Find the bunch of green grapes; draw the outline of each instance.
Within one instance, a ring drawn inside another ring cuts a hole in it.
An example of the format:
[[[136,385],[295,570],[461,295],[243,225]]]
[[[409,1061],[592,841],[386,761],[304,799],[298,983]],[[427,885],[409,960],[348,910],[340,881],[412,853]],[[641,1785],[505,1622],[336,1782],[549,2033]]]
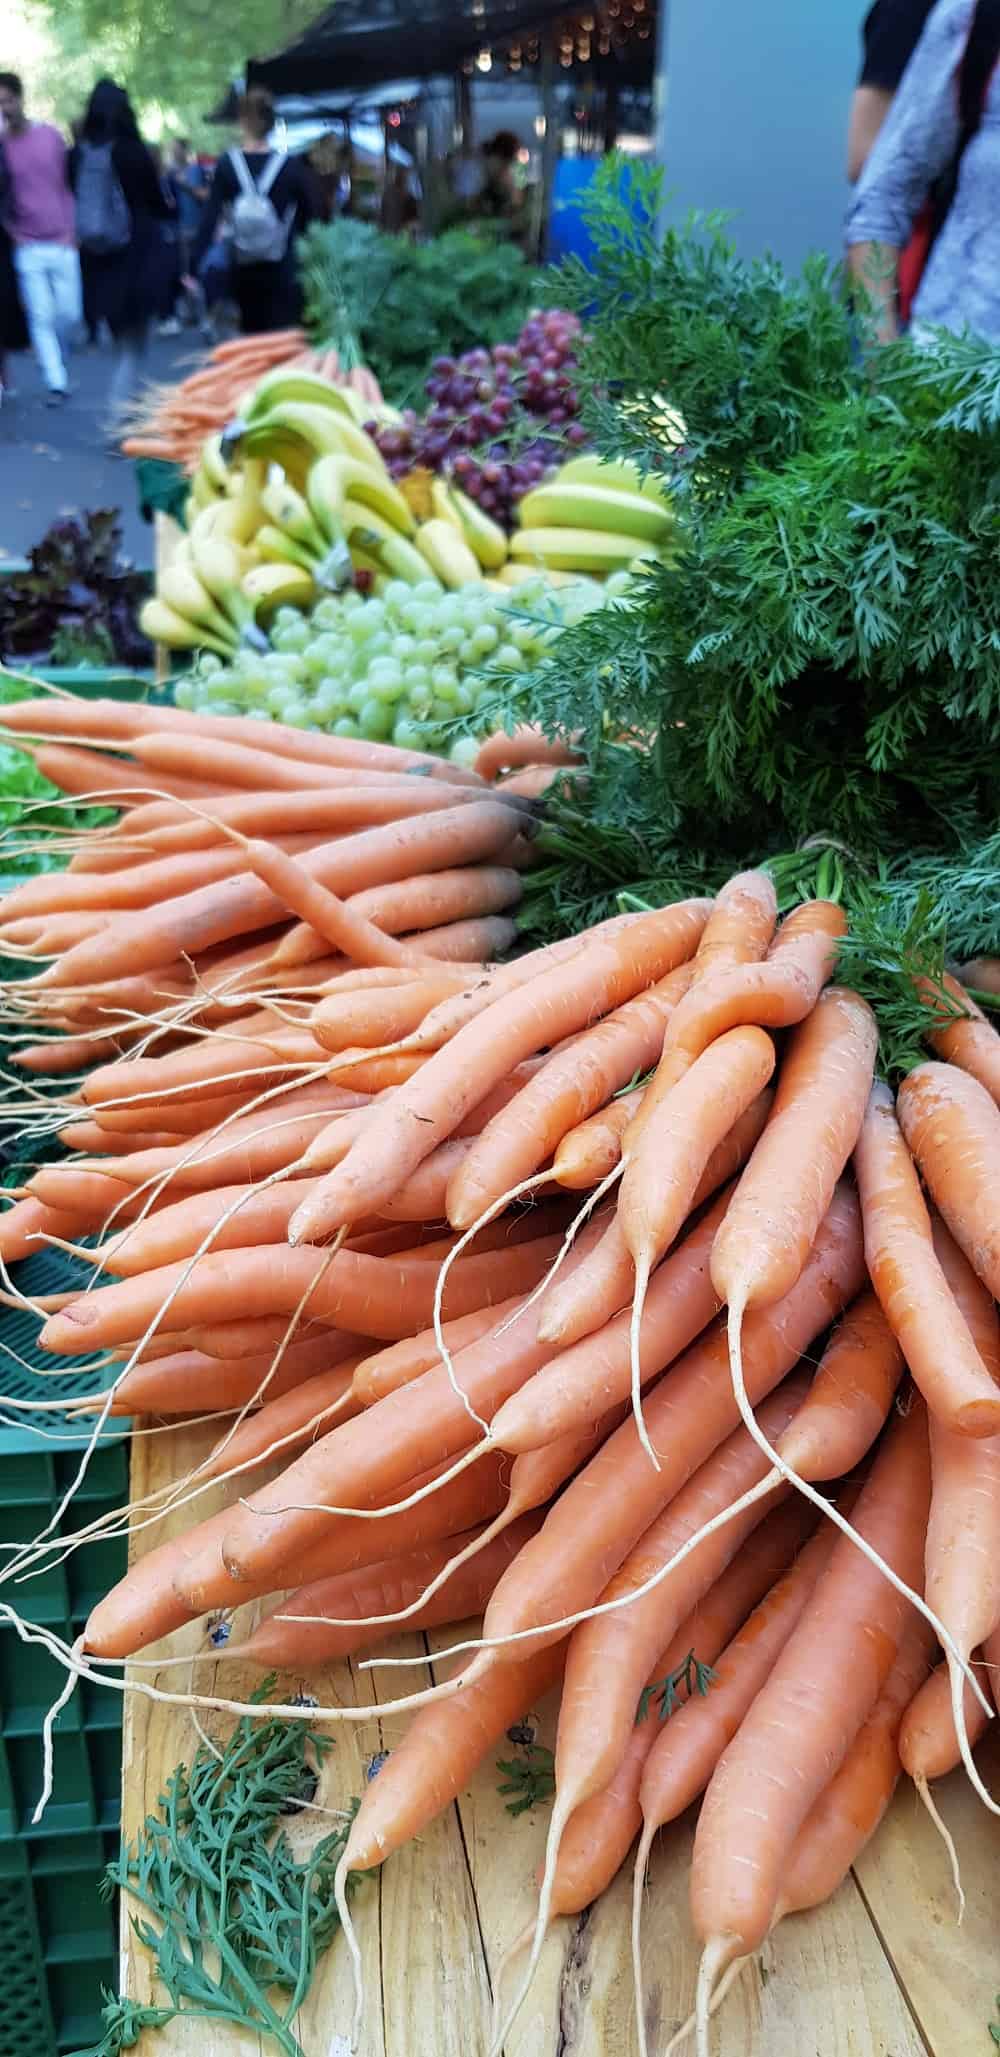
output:
[[[540,575],[503,594],[479,581],[450,592],[433,582],[389,582],[380,595],[366,597],[354,589],[322,598],[308,615],[285,607],[275,614],[267,652],[242,647],[228,664],[207,652],[175,690],[176,704],[195,711],[232,714],[423,749],[439,747],[456,717],[473,715],[484,694],[494,695],[499,680],[534,667],[550,650],[559,630],[628,590],[628,574],[616,575],[603,586],[585,577],[555,588]]]

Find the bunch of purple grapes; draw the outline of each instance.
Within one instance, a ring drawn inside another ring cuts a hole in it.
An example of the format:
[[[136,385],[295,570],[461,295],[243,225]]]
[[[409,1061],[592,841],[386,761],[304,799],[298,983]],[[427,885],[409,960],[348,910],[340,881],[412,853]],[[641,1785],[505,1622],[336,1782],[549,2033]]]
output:
[[[448,477],[504,526],[510,527],[518,500],[588,439],[579,418],[580,401],[575,379],[579,320],[568,311],[554,310],[530,317],[514,343],[472,349],[458,358],[437,357],[425,385],[431,405],[423,417],[408,409],[401,422],[371,429],[392,477],[398,477],[421,465]]]

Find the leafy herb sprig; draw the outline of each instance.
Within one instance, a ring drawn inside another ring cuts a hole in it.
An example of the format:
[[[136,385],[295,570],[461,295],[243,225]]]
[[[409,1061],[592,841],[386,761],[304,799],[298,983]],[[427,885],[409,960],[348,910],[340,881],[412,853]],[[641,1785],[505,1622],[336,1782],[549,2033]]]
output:
[[[516,1817],[551,1799],[555,1791],[554,1758],[552,1751],[535,1741],[526,1746],[523,1758],[496,1761],[496,1769],[504,1775],[504,1781],[496,1788],[501,1796],[513,1795],[507,1802],[506,1810],[512,1817]]]
[[[652,1706],[658,1707],[658,1720],[663,1723],[694,1693],[706,1696],[717,1675],[710,1665],[700,1662],[692,1649],[674,1671],[648,1685],[640,1695],[636,1716],[636,1724],[646,1719]]]
[[[311,1800],[317,1785],[316,1768],[330,1742],[306,1726],[246,1717],[237,1725],[220,1756],[205,1742],[169,1777],[156,1814],[148,1817],[136,1840],[107,1871],[106,1892],[120,1888],[141,1910],[130,1918],[135,1934],[150,1952],[170,2005],[148,2005],[107,1996],[102,2042],[80,2057],[113,2057],[134,2046],[142,2029],[164,2027],[181,2015],[231,2023],[270,2037],[286,2057],[304,2057],[292,2025],[310,1985],[318,1959],[340,1924],[332,1886],[355,1808],[335,1832],[323,1837],[302,1862],[296,1859],[280,1822]],[[252,1695],[256,1705],[266,1701],[275,1684],[272,1676]]]

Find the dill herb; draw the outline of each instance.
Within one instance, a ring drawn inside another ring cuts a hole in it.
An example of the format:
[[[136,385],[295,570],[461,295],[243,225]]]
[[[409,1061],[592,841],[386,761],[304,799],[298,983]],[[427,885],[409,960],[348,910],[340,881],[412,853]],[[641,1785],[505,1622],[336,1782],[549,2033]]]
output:
[[[168,1779],[157,1814],[148,1816],[134,1844],[123,1846],[119,1860],[107,1869],[105,1891],[122,1890],[140,1910],[131,1916],[133,1932],[150,1952],[170,2004],[147,2005],[109,1995],[104,2009],[105,2034],[98,2045],[80,2057],[114,2057],[135,2045],[143,2028],[163,2028],[182,2015],[229,2022],[269,2038],[288,2057],[304,2057],[292,2024],[310,1986],[317,1962],[339,1925],[332,1883],[355,1808],[299,1862],[294,1855],[281,1822],[311,1800],[317,1785],[316,1767],[330,1746],[326,1738],[302,1725],[246,1718],[242,1718],[220,1754],[200,1742],[189,1767],[181,1764]],[[260,1705],[273,1689],[274,1677],[265,1680],[252,1697]]]
[[[652,1706],[658,1706],[658,1720],[664,1723],[691,1694],[706,1696],[716,1676],[712,1667],[699,1661],[692,1649],[674,1671],[645,1687],[638,1702],[636,1724],[646,1719]]]

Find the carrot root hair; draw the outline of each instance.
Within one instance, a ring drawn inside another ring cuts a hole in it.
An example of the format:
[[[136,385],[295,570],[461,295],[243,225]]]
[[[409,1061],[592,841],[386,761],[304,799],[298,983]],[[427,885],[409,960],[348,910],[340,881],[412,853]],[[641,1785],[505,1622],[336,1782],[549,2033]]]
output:
[[[494,1200],[459,1238],[442,1262],[436,1279],[433,1309],[433,1326],[436,1345],[450,1385],[472,1421],[485,1436],[489,1433],[489,1423],[477,1413],[457,1378],[453,1359],[444,1336],[442,1311],[445,1284],[452,1265],[462,1252],[469,1246],[481,1229],[487,1226],[514,1200],[533,1191],[546,1180],[548,1174],[542,1173],[527,1179]]]
[[[990,1719],[995,1711],[979,1683],[971,1665],[963,1656],[950,1632],[921,1595],[907,1584],[851,1524],[849,1520],[808,1481],[787,1464],[770,1442],[758,1423],[746,1391],[742,1361],[742,1325],[746,1298],[737,1295],[729,1303],[727,1325],[730,1365],[734,1394],[743,1423],[761,1451],[767,1456],[776,1473],[811,1502],[821,1514],[831,1520],[861,1553],[922,1616],[933,1629],[948,1657],[958,1668],[962,1678],[969,1684]],[[1000,1812],[986,1794],[987,1804]]]
[[[503,2047],[531,1987],[551,1920],[551,1907],[558,1859],[563,1833],[574,1804],[557,1793],[549,1825],[543,1874],[529,1960],[523,1978],[499,2027],[494,2028],[488,2057],[502,2057]]]
[[[962,1884],[957,1849],[951,1832],[944,1821],[931,1794],[926,1776],[917,1775],[914,1782],[919,1797],[944,1844],[948,1856],[958,1904],[958,1923],[962,1923],[964,1917],[966,1898]]]
[[[951,1652],[947,1653],[953,1723],[964,1767],[976,1793],[992,1814],[1000,1816],[1000,1805],[993,1798],[986,1787],[975,1764],[969,1740],[964,1711],[964,1674]],[[961,1895],[961,1889],[956,1876],[956,1886]]]
[[[655,1470],[660,1471],[661,1466],[648,1434],[642,1407],[640,1345],[641,1328],[651,1269],[648,1256],[644,1254],[635,1264],[635,1280],[630,1323],[630,1356],[631,1406],[639,1441]]]
[[[645,2017],[643,1972],[641,1951],[642,1945],[641,1929],[643,1900],[650,1849],[656,1830],[655,1823],[645,1822],[639,1842],[633,1869],[630,1939],[639,2057],[648,2057],[648,2042]]]
[[[722,1935],[714,1938],[705,1945],[699,1964],[695,2011],[696,2057],[711,2057],[710,2019],[714,1994],[718,1980],[731,1964],[734,1952],[737,1948],[737,1939],[730,1935]]]
[[[354,2002],[350,2042],[352,2049],[357,2047],[364,2014],[364,1983],[361,1951],[348,1903],[347,1888],[349,1871],[346,1847],[334,1874],[334,1893],[342,1931],[350,1955]]]
[[[749,1954],[734,1959],[714,1989],[709,2006],[709,2014],[713,2015],[723,2003],[731,1988],[750,1961]],[[665,2047],[661,2057],[672,2057],[693,2032],[697,2022],[693,2011],[678,2029]]]

